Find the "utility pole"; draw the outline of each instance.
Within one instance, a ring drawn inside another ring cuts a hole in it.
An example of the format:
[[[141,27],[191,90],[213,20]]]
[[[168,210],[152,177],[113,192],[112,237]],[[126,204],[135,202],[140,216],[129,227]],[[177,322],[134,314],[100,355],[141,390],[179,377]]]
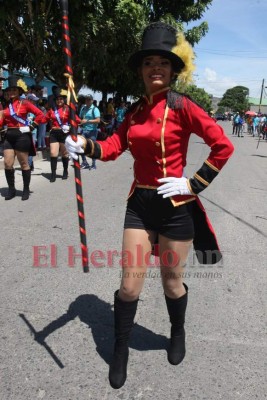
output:
[[[259,109],[258,113],[261,113],[261,105],[263,93],[264,87],[264,78],[262,82],[261,94],[260,98]]]

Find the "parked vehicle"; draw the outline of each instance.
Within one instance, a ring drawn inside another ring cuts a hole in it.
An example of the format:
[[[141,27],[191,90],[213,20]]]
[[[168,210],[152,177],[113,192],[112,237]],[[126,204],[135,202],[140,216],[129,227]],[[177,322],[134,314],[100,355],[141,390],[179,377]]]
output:
[[[224,114],[220,113],[216,114],[214,115],[216,116],[214,116],[218,122],[218,120],[221,120],[223,121],[226,120],[226,116]]]

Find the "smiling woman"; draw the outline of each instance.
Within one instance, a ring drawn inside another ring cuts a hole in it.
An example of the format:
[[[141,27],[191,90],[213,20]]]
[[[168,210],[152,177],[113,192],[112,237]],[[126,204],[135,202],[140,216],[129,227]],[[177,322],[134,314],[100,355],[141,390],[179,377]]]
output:
[[[114,352],[109,371],[109,380],[112,387],[118,389],[125,383],[127,376],[127,367],[129,351],[128,342],[136,313],[139,297],[143,287],[151,253],[158,255],[160,262],[160,275],[171,326],[171,337],[168,348],[168,362],[174,365],[181,363],[185,355],[185,334],[184,325],[188,294],[188,287],[183,282],[183,270],[192,242],[201,263],[216,263],[221,257],[215,235],[197,195],[208,186],[217,175],[232,153],[234,148],[220,126],[202,109],[186,96],[172,90],[169,85],[177,78],[188,82],[194,69],[192,48],[173,27],[158,21],[148,26],[144,31],[141,49],[131,56],[128,63],[131,69],[141,77],[145,88],[145,94],[131,108],[116,132],[104,142],[89,140],[79,136],[76,143],[69,136],[66,140],[66,146],[71,156],[77,160],[77,153],[84,152],[92,158],[98,158],[104,161],[114,160],[129,148],[134,160],[134,179],[128,198],[125,217],[122,247],[122,253],[132,257],[125,256],[122,261],[122,274],[120,288],[114,293],[115,338]],[[184,175],[189,140],[192,132],[200,136],[212,150],[200,169],[188,180]],[[136,253],[140,248],[142,255]]]
[[[140,68],[140,76],[141,74],[146,90],[146,94],[150,95],[163,87],[167,86],[175,75],[172,65],[170,60],[165,58],[161,56],[148,56],[150,57],[145,57]]]

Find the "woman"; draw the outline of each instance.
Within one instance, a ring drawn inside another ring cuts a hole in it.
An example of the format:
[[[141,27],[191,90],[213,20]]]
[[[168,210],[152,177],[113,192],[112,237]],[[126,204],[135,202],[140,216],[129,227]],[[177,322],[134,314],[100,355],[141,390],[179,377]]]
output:
[[[46,143],[45,139],[46,135],[46,123],[44,123],[39,125],[37,135],[37,142],[38,150],[42,150],[42,151],[46,149]],[[38,106],[44,114],[45,116],[47,112],[48,103],[47,99],[41,99],[39,102]]]
[[[138,73],[144,83],[146,95],[132,106],[118,130],[104,142],[92,142],[79,136],[77,143],[67,138],[66,145],[72,157],[77,158],[77,153],[84,152],[92,157],[99,158],[104,161],[113,160],[129,148],[134,158],[134,180],[128,201],[125,219],[122,249],[124,253],[132,255],[123,260],[123,271],[120,289],[115,292],[114,314],[115,318],[115,346],[109,372],[110,385],[114,388],[120,388],[127,378],[128,341],[147,269],[147,262],[141,261],[136,249],[142,245],[143,254],[151,253],[154,244],[158,243],[157,250],[160,260],[162,283],[171,324],[171,338],[168,350],[168,361],[174,365],[180,364],[185,355],[185,336],[184,325],[187,302],[188,288],[183,282],[182,273],[192,242],[201,263],[213,263],[218,261],[221,256],[214,233],[197,195],[210,184],[233,152],[233,146],[221,129],[208,114],[187,97],[171,90],[170,85],[178,76],[182,80],[188,80],[193,70],[193,51],[182,35],[177,33],[173,27],[162,23],[153,23],[144,30],[141,49],[130,57],[129,65],[132,70]],[[189,139],[192,132],[200,136],[211,149],[209,156],[202,166],[190,180],[183,176]]]
[[[68,170],[69,158],[68,153],[65,146],[65,141],[66,137],[69,132],[70,128],[69,121],[69,106],[65,104],[66,97],[68,91],[58,88],[54,90],[55,102],[55,107],[48,110],[47,114],[45,115],[46,123],[50,122],[52,126],[50,133],[50,151],[51,173],[50,182],[55,182],[56,178],[57,162],[59,151],[61,154],[63,166],[63,174],[62,179],[64,180],[68,178]],[[77,123],[81,121],[78,116],[76,116]]]
[[[7,106],[0,114],[0,126],[4,125],[7,126],[7,130],[4,145],[4,156],[5,174],[9,189],[8,193],[5,197],[5,200],[10,200],[16,196],[15,181],[15,171],[13,167],[16,155],[22,170],[23,186],[22,200],[29,200],[30,191],[29,187],[31,178],[31,171],[28,162],[28,156],[36,154],[32,138],[32,132],[39,124],[44,122],[44,114],[37,107],[27,100],[22,99],[19,97],[27,91],[27,87],[24,81],[15,76],[11,76],[7,79],[9,84],[6,90],[8,94],[9,102]],[[35,117],[33,122],[31,122],[26,118],[29,113],[33,114]]]

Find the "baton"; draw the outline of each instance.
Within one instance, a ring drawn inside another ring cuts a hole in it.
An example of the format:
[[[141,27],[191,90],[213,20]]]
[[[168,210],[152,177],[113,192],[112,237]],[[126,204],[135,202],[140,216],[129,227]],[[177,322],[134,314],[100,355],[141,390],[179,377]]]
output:
[[[77,143],[77,130],[76,113],[75,100],[77,101],[74,89],[72,62],[72,57],[69,31],[68,8],[68,0],[61,0],[62,18],[63,51],[65,55],[65,69],[66,73],[64,74],[68,79],[68,99],[67,103],[70,108],[69,118],[70,126],[70,133],[73,140]],[[78,213],[79,226],[81,246],[83,271],[86,273],[89,272],[88,259],[88,254],[86,234],[85,219],[84,208],[83,203],[82,184],[79,159],[77,160],[73,160],[74,166],[76,190],[76,194]]]

